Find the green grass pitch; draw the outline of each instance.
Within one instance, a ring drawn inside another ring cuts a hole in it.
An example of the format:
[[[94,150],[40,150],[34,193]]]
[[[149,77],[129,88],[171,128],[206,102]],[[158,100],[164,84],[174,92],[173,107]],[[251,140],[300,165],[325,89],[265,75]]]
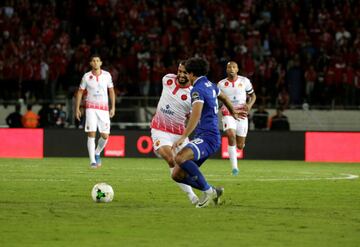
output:
[[[211,184],[225,186],[222,206],[197,209],[189,203],[188,199],[170,179],[168,166],[160,159],[103,159],[103,165],[100,169],[92,170],[88,167],[88,158],[46,158],[41,160],[0,159],[0,246],[118,246],[122,247],[147,246],[197,246],[257,246],[268,247],[277,246],[298,247],[360,246],[360,164],[309,163],[292,161],[240,161],[240,174],[236,177],[230,176],[230,165],[228,160],[208,160],[201,169]],[[106,182],[112,185],[115,192],[114,201],[107,204],[93,203],[90,194],[92,186],[99,182]]]

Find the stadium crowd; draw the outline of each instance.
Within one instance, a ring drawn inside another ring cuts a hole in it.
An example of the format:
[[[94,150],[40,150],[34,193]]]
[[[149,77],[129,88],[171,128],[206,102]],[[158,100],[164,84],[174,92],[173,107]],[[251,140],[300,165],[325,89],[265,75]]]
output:
[[[71,98],[78,86],[83,73],[89,69],[88,63],[90,55],[94,53],[101,55],[105,69],[112,74],[118,95],[135,96],[144,95],[160,96],[161,90],[161,79],[166,71],[176,71],[177,61],[196,55],[205,56],[211,64],[210,80],[218,81],[225,77],[225,65],[230,59],[238,62],[241,68],[241,74],[250,78],[258,98],[257,104],[287,107],[305,102],[318,105],[360,105],[360,28],[358,18],[360,14],[360,6],[356,0],[321,0],[317,1],[301,0],[284,0],[280,1],[254,0],[237,1],[205,0],[188,1],[184,0],[42,0],[5,0],[1,2],[0,21],[0,98],[5,100],[21,98],[38,100],[43,99],[53,100],[58,93],[65,93]]]

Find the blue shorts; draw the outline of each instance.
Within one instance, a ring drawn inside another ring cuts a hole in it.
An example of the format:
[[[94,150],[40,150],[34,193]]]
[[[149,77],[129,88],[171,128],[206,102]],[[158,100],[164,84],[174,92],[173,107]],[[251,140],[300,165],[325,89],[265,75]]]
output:
[[[220,141],[220,137],[210,135],[205,137],[204,136],[200,137],[197,137],[189,142],[186,146],[192,150],[194,154],[194,162],[199,166],[207,159],[219,149],[221,144]]]

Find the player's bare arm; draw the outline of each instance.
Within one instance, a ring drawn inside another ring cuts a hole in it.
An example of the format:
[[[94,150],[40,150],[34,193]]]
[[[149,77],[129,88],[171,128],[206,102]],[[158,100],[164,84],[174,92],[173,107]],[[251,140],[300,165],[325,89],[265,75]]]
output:
[[[249,97],[249,99],[246,105],[246,108],[247,112],[251,112],[249,111],[253,108],[252,107],[256,100],[256,95],[254,91],[253,93],[252,93],[248,95]]]
[[[113,87],[111,88],[109,88],[109,96],[111,105],[109,113],[110,118],[112,118],[115,114],[115,91]]]
[[[80,121],[81,115],[82,115],[80,110],[80,106],[82,98],[84,91],[83,89],[79,88],[76,96],[76,108],[75,106],[76,112],[76,119]]]
[[[203,108],[203,103],[201,102],[194,102],[192,106],[192,111],[189,119],[187,125],[183,134],[178,141],[173,144],[173,149],[174,149],[182,144],[187,137],[194,131],[201,117],[201,113]]]
[[[224,103],[224,104],[227,108],[233,117],[237,119],[238,118],[246,118],[247,116],[247,111],[245,110],[235,110],[229,98],[222,92],[220,92],[219,96],[218,94],[218,99]]]

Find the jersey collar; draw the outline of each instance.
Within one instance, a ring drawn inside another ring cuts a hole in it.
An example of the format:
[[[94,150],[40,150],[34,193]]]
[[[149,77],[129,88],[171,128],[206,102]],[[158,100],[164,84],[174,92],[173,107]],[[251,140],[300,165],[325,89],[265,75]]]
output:
[[[199,77],[194,81],[193,85],[195,85],[196,82],[202,78],[206,77],[205,76],[201,76]]]
[[[191,86],[190,82],[187,86],[183,86],[178,82],[178,78],[177,77],[175,81],[176,87],[183,88],[188,88]]]
[[[92,75],[96,77],[96,81],[98,82],[99,81],[99,77],[102,73],[102,70],[100,70],[100,74],[98,75],[94,74],[93,70],[92,72],[91,70]]]
[[[234,85],[238,78],[238,76],[235,76],[237,77],[233,80],[230,80],[228,77],[227,80],[228,82],[232,83],[233,88],[234,86]]]
[[[98,75],[96,75],[93,71],[92,69],[91,71],[92,75],[97,77],[101,75],[102,74],[102,70],[100,70],[100,74]]]

